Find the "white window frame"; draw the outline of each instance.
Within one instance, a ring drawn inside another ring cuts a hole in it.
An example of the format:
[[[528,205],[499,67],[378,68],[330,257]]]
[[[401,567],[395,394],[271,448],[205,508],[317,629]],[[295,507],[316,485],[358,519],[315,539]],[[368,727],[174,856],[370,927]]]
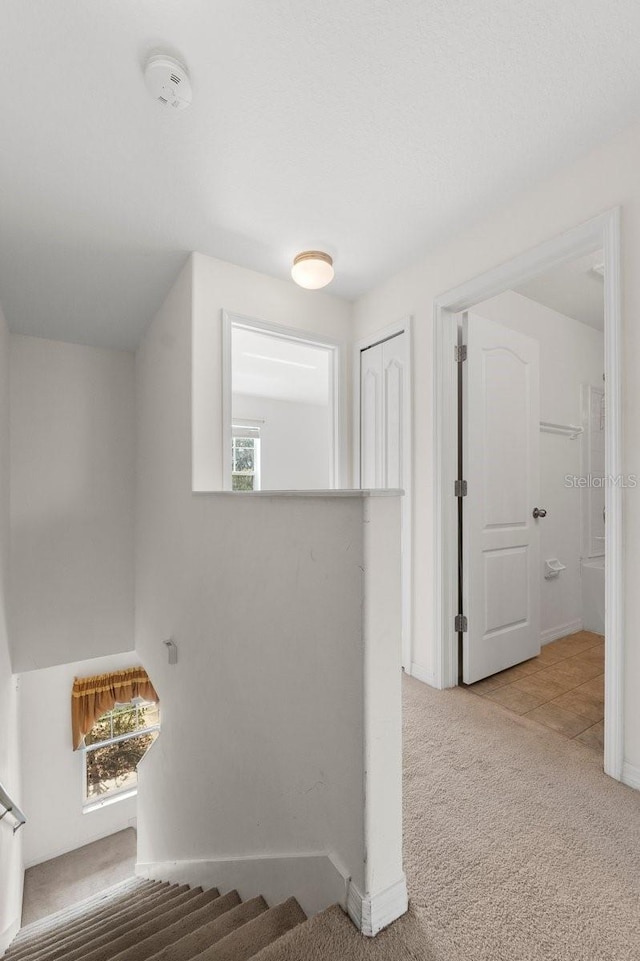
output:
[[[137,796],[137,781],[135,787],[124,787],[120,790],[112,792],[102,798],[95,799],[87,797],[87,753],[100,748],[119,743],[147,734],[160,731],[160,722],[154,725],[88,745],[83,743],[81,748],[82,758],[81,770],[82,774],[82,813],[88,813],[116,802]],[[133,702],[118,702],[115,707],[133,703],[137,710],[142,706],[156,702],[143,702],[142,704]],[[111,729],[113,732],[113,715],[112,717]],[[112,715],[112,710],[104,713]]]
[[[347,449],[347,432],[346,351],[338,341],[300,329],[287,327],[233,313],[222,309],[222,490],[231,491],[232,411],[232,333],[234,328],[247,329],[282,339],[321,348],[329,352],[330,387],[329,391],[330,407],[330,490],[349,487],[349,457]]]

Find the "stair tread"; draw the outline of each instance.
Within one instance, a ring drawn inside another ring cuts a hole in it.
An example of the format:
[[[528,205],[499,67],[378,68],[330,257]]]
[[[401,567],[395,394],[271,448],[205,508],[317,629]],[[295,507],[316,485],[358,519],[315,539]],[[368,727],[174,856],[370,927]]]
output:
[[[20,946],[48,937],[53,937],[58,932],[82,923],[94,923],[101,918],[109,915],[109,913],[119,912],[131,904],[141,902],[155,896],[169,888],[168,883],[157,882],[147,886],[131,889],[112,899],[110,898],[89,910],[74,911],[68,915],[45,926],[40,930],[32,932],[30,936],[20,942]]]
[[[153,915],[187,894],[190,889],[186,885],[180,886],[165,885],[147,897],[136,899],[120,906],[117,912],[108,912],[86,925],[78,924],[64,936],[64,940],[68,941],[72,938],[82,938],[84,932],[98,938],[108,931],[112,931],[120,927]],[[62,931],[56,940],[56,945],[62,942]]]
[[[154,933],[164,929],[185,916],[195,911],[216,898],[217,894],[216,888],[204,893],[201,889],[197,888],[192,890],[195,896],[176,907],[172,907],[158,916],[140,925],[133,926],[126,932],[122,934],[115,933],[111,938],[101,939],[101,943],[86,945],[71,954],[65,955],[56,961],[105,961],[109,961],[116,954],[134,945],[139,944]]]
[[[83,929],[94,928],[100,924],[120,917],[125,913],[135,910],[141,912],[147,910],[151,905],[160,901],[164,895],[171,890],[169,884],[160,884],[152,888],[147,888],[135,891],[118,900],[114,903],[110,902],[100,910],[76,916],[65,923],[60,923],[38,935],[33,937],[17,946],[15,954],[11,955],[12,959],[17,958],[23,958],[71,936],[77,931]]]
[[[113,938],[115,932],[123,933],[139,926],[142,920],[152,918],[173,906],[175,902],[181,902],[191,894],[188,886],[170,886],[166,885],[152,897],[133,900],[113,914],[109,913],[98,921],[87,924],[77,924],[67,931],[63,930],[57,933],[54,938],[35,945],[33,950],[12,961],[42,961],[63,956],[77,950],[88,940],[101,944],[107,939]]]
[[[177,942],[186,940],[204,928],[211,928],[217,920],[228,914],[240,901],[239,895],[235,891],[223,896],[218,896],[199,909],[154,933],[143,941],[139,942],[113,956],[109,961],[138,961],[155,956],[165,948],[174,946]]]
[[[357,930],[343,908],[339,904],[335,904],[294,928],[256,954],[250,961],[323,961],[329,956],[333,958],[366,958],[373,939],[364,938]],[[395,956],[393,946],[380,940],[380,953],[374,953],[375,957],[387,961],[391,961]]]
[[[150,961],[187,961],[198,956],[212,945],[221,940],[241,926],[257,917],[268,910],[268,906],[263,897],[257,897],[241,903],[238,893],[234,891],[223,897],[228,898],[235,894],[235,905],[215,920],[165,948],[147,960]],[[118,956],[117,961],[122,961]]]
[[[12,948],[35,936],[42,931],[56,925],[64,923],[66,918],[75,917],[101,909],[108,903],[114,903],[130,895],[132,891],[145,886],[152,886],[155,882],[132,877],[95,894],[83,900],[23,926],[12,943]]]
[[[6,952],[7,961],[255,961],[279,961],[278,942],[291,954],[291,945],[302,943],[294,931],[307,920],[295,897],[270,908],[261,896],[242,901],[237,891],[231,891],[222,896],[215,887],[203,892],[202,888],[134,878],[129,878],[71,907],[25,927]]]
[[[270,909],[242,926],[195,957],[195,961],[246,961],[289,931],[305,921],[306,916],[295,898],[290,899]]]

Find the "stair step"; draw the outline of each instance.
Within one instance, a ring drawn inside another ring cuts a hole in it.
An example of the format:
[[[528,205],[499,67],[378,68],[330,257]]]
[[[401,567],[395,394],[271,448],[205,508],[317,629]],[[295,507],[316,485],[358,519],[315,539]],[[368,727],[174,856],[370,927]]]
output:
[[[195,911],[171,925],[164,927],[156,933],[113,956],[109,961],[142,961],[156,955],[165,948],[175,946],[176,942],[181,942],[200,931],[203,927],[210,928],[216,921],[229,913],[240,901],[239,895],[234,891],[222,897],[219,896],[203,907]]]
[[[30,938],[16,947],[15,952],[11,956],[12,960],[21,959],[70,937],[79,930],[92,928],[110,919],[114,920],[129,912],[147,910],[147,907],[165,897],[171,887],[166,883],[158,883],[150,887],[146,887],[133,891],[115,903],[110,902],[105,906],[86,915],[80,915],[65,923],[56,924],[54,928],[47,929],[39,936]]]
[[[190,892],[195,896],[176,907],[171,906],[170,909],[153,919],[137,925],[124,934],[119,933],[110,938],[102,939],[100,944],[92,943],[68,955],[64,954],[64,961],[110,961],[115,955],[132,946],[140,944],[147,938],[171,925],[214,900],[220,895],[216,888],[203,893],[199,887]]]
[[[67,933],[61,932],[56,940],[46,947],[57,947],[63,944],[70,946],[73,940],[79,945],[88,937],[96,940],[105,934],[123,928],[127,929],[140,923],[140,919],[155,916],[160,912],[166,910],[188,895],[190,890],[187,885],[179,886],[173,886],[166,883],[146,897],[134,900],[125,905],[121,906],[117,912],[107,912],[102,916],[89,925],[77,924]]]
[[[371,939],[363,937],[357,933],[348,915],[339,904],[334,905],[294,928],[256,954],[250,961],[313,961],[322,961],[328,954],[331,958],[354,957],[362,959],[370,956]],[[391,942],[379,941],[381,950],[379,954],[374,951],[373,956],[388,961],[393,961],[396,956]]]
[[[55,928],[81,915],[88,916],[92,913],[103,909],[108,904],[116,904],[132,894],[136,889],[153,886],[156,882],[135,878],[130,878],[75,904],[32,922],[21,929],[12,943],[11,948],[17,947],[24,941],[37,936],[47,930]]]
[[[109,911],[89,924],[77,923],[68,929],[63,929],[51,938],[38,942],[29,950],[18,958],[11,958],[11,961],[42,961],[42,959],[52,959],[72,950],[89,940],[101,941],[105,936],[113,937],[113,932],[122,929],[129,930],[140,923],[140,919],[152,913],[164,910],[178,899],[187,897],[190,890],[187,885],[180,887],[163,884],[153,892],[145,896],[133,898],[114,912]]]
[[[280,961],[278,941],[292,961],[308,961],[314,953],[303,950],[304,957],[296,955],[299,934],[287,935],[306,921],[306,916],[294,897],[270,909],[263,897],[255,897],[243,903],[235,890],[221,896],[215,887],[205,892],[201,888],[135,878],[130,878],[75,905],[25,927],[6,952],[7,961]]]
[[[306,916],[295,898],[291,898],[281,904],[269,909],[253,920],[249,921],[197,956],[195,961],[246,961],[290,930],[307,920]]]
[[[151,899],[169,889],[168,883],[157,882],[152,885],[132,890],[114,901],[110,901],[86,913],[77,914],[66,921],[62,920],[51,926],[46,928],[40,933],[35,933],[25,941],[21,941],[16,950],[22,951],[28,946],[32,947],[36,944],[43,944],[54,941],[81,926],[86,926],[96,924],[109,917],[113,917],[131,906],[146,903],[150,903]]]
[[[268,908],[266,901],[261,897],[257,897],[242,903],[237,892],[233,891],[220,900],[233,898],[234,902],[232,907],[215,920],[191,933],[152,956],[148,961],[187,961],[198,956],[212,945],[221,940],[246,923],[266,912]],[[120,955],[113,961],[121,961]]]
[[[102,944],[106,938],[114,938],[114,932],[122,933],[138,926],[140,918],[168,910],[189,896],[191,890],[185,885],[178,889],[167,884],[155,898],[143,901],[139,901],[109,917],[103,918],[96,924],[75,927],[68,934],[61,930],[57,937],[43,945],[39,945],[37,952],[10,961],[53,961],[54,958],[64,956],[81,948],[88,939],[93,943]]]

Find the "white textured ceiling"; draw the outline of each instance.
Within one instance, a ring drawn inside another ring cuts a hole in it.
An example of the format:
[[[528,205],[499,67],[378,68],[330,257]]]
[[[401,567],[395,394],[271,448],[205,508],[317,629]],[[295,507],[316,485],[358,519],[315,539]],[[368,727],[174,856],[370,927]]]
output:
[[[326,406],[329,402],[329,356],[327,350],[249,330],[234,328],[232,332],[232,389],[235,394],[257,396],[286,401]]]
[[[1,0],[0,63],[3,90],[0,111],[0,298],[14,330],[89,343],[133,347],[191,249],[285,278],[292,254],[311,245],[325,248],[336,257],[335,293],[353,298],[430,246],[638,118],[640,107],[640,3],[631,0],[313,0]],[[169,111],[149,99],[140,70],[149,52],[171,51],[187,64],[193,83],[194,105],[184,112]]]
[[[601,331],[604,331],[604,277],[592,268],[603,264],[603,250],[559,265],[516,288],[517,292],[564,315],[579,321]]]

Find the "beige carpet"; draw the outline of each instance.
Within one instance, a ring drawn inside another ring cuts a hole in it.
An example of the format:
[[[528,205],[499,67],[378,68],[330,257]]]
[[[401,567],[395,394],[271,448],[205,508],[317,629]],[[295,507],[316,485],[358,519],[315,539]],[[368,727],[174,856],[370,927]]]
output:
[[[103,839],[84,846],[69,853],[27,869],[25,879],[22,925],[26,925],[90,897],[96,893],[134,875],[136,856],[136,832],[132,829],[128,829]]]
[[[592,750],[459,689],[441,693],[408,678],[405,683],[405,859],[411,903],[410,913],[371,942],[358,935],[339,909],[330,909],[260,953],[255,961],[480,961],[636,961],[640,958],[640,794],[613,781],[601,772],[601,758]]]
[[[217,888],[206,889],[130,878],[81,903],[22,928],[6,953],[7,961],[170,961],[249,961],[292,929],[306,922],[306,916],[294,897],[271,907],[260,897],[241,903],[237,890],[221,896]]]
[[[373,940],[362,938],[339,908],[333,908],[294,929],[255,955],[255,961],[638,961],[640,957],[640,795],[603,775],[600,756],[591,749],[461,689],[441,693],[410,679],[405,681],[405,859],[411,902],[410,913]],[[62,888],[69,902],[92,893],[99,880],[89,872],[79,879],[77,869],[88,861],[86,848],[75,866],[68,855],[63,869],[71,885]],[[159,957],[179,961],[186,957],[178,945],[165,947]],[[119,867],[123,875],[132,872],[131,860],[123,859]],[[101,875],[100,888],[117,879]],[[224,945],[208,949],[216,960]],[[256,931],[266,924],[259,916],[253,924]],[[244,958],[249,948],[242,944],[239,956]],[[132,960],[139,947],[128,948]],[[107,844],[114,859],[113,838]],[[71,882],[85,887],[73,890]]]

